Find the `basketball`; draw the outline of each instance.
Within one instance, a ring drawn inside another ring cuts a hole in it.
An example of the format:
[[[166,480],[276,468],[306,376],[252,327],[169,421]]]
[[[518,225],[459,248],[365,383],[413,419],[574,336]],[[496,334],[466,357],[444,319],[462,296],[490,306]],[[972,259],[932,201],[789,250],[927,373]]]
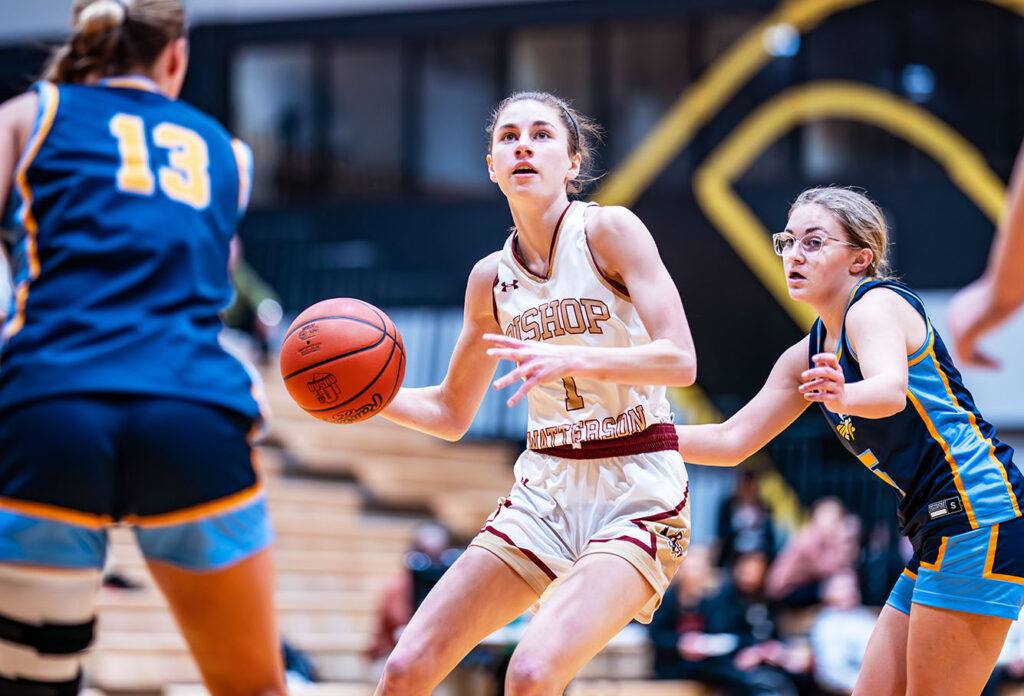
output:
[[[402,340],[394,323],[383,311],[368,303],[353,298],[333,298],[316,303],[299,314],[287,331],[280,352],[280,371],[288,392],[293,400],[310,415],[330,423],[354,423],[371,417],[389,404],[402,384],[405,367],[405,354]]]

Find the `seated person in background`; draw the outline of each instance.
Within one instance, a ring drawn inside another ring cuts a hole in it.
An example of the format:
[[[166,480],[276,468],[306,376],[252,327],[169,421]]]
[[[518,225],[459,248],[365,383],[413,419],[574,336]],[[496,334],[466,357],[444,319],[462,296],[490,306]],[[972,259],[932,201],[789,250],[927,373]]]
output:
[[[662,604],[654,615],[648,629],[654,648],[654,676],[659,679],[693,679],[697,677],[693,669],[694,663],[689,662],[682,657],[680,638],[684,633],[704,631],[705,619],[699,610],[700,604],[706,597],[715,580],[710,561],[711,555],[709,548],[690,545],[686,563],[682,564],[663,598]]]
[[[788,606],[796,607],[817,604],[820,600],[819,583],[839,571],[854,567],[859,550],[860,523],[856,516],[848,514],[840,501],[833,497],[824,497],[815,502],[809,523],[782,548],[775,560],[768,575],[766,586],[767,596]]]
[[[770,559],[774,557],[776,549],[775,533],[769,509],[759,495],[756,475],[753,471],[743,470],[737,476],[735,489],[732,495],[721,502],[718,513],[717,535],[721,542],[718,557],[717,565],[724,568],[729,568],[740,554],[752,551],[763,551]]]
[[[372,642],[366,654],[371,659],[382,659],[388,656],[397,643],[398,638],[416,609],[447,569],[462,552],[458,549],[450,548],[451,540],[448,530],[440,524],[429,522],[417,527],[411,547],[404,557],[404,568],[385,586],[378,609],[378,619]]]
[[[703,629],[683,632],[678,644],[680,656],[692,663],[691,672],[693,678],[720,688],[729,696],[788,696],[798,694],[796,673],[809,671],[810,665],[805,663],[779,639],[775,610],[764,594],[764,586],[768,563],[766,555],[760,552],[749,552],[738,557],[728,578],[717,593],[701,602],[698,611],[704,622]]]
[[[256,360],[261,364],[266,364],[269,358],[270,342],[273,331],[280,325],[283,315],[280,299],[272,287],[262,278],[245,259],[242,243],[236,235],[231,241],[228,267],[233,293],[231,304],[223,310],[222,318],[226,327],[245,333],[251,338]]]
[[[810,636],[814,660],[814,677],[819,688],[826,694],[847,695],[851,693],[856,682],[868,641],[877,619],[877,613],[861,605],[861,596],[855,573],[851,570],[845,569],[837,572],[822,583],[821,593],[824,606],[814,621]]]

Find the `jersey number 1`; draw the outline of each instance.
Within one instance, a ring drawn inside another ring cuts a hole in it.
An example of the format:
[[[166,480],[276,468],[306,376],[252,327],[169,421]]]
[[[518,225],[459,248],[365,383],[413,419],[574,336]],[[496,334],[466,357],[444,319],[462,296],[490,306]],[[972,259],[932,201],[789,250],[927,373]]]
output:
[[[584,403],[583,399],[578,393],[575,382],[573,377],[563,377],[562,381],[565,389],[566,395],[565,403],[567,412],[580,409],[584,407]]]
[[[118,142],[120,164],[116,178],[118,190],[125,193],[152,197],[158,181],[160,189],[168,198],[201,210],[209,206],[211,194],[208,145],[199,134],[192,130],[169,122],[159,123],[152,131],[152,139],[156,146],[169,150],[168,166],[160,166],[155,175],[151,168],[144,122],[140,116],[118,112],[110,121],[109,130]]]

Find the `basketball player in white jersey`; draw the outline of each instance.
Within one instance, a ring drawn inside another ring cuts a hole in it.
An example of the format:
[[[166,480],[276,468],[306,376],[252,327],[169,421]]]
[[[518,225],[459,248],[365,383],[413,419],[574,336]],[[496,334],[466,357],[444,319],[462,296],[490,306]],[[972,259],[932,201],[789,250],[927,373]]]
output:
[[[578,185],[594,127],[559,99],[547,93],[517,93],[504,100],[494,111],[490,128],[489,174],[508,199],[515,226],[503,249],[476,263],[467,285],[464,324],[443,383],[430,388],[402,389],[383,415],[403,425],[455,441],[469,428],[500,358],[517,361],[517,368],[493,384],[497,389],[524,380],[508,403],[529,397],[528,450],[516,461],[514,485],[468,548],[424,601],[399,639],[377,689],[378,696],[427,696],[478,642],[543,599],[512,657],[505,692],[514,696],[560,695],[576,672],[633,618],[648,621],[687,549],[689,538],[689,492],[664,385],[690,385],[697,373],[694,348],[679,295],[644,224],[627,209],[570,202],[568,193]]]

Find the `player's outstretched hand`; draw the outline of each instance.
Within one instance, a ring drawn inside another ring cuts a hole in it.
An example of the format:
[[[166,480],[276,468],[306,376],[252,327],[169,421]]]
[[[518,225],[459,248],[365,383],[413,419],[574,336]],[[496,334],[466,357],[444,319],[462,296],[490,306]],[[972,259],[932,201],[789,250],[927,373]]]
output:
[[[978,346],[978,342],[985,333],[992,328],[994,322],[990,318],[994,313],[991,308],[995,301],[992,290],[983,280],[977,280],[955,294],[949,306],[948,319],[951,341],[959,364],[994,369],[1001,367],[999,361],[982,351]]]
[[[798,389],[805,399],[814,402],[821,402],[831,411],[835,413],[843,413],[843,405],[845,398],[845,377],[840,366],[836,355],[832,353],[819,353],[812,357],[815,367],[804,371],[801,375],[803,382]]]
[[[526,396],[529,390],[538,384],[554,381],[571,374],[571,349],[566,346],[546,344],[536,341],[524,341],[498,334],[484,334],[483,339],[493,346],[487,350],[487,354],[493,357],[514,361],[518,367],[493,382],[494,389],[501,389],[521,379],[523,383],[516,392],[507,402],[508,407],[513,406]]]

